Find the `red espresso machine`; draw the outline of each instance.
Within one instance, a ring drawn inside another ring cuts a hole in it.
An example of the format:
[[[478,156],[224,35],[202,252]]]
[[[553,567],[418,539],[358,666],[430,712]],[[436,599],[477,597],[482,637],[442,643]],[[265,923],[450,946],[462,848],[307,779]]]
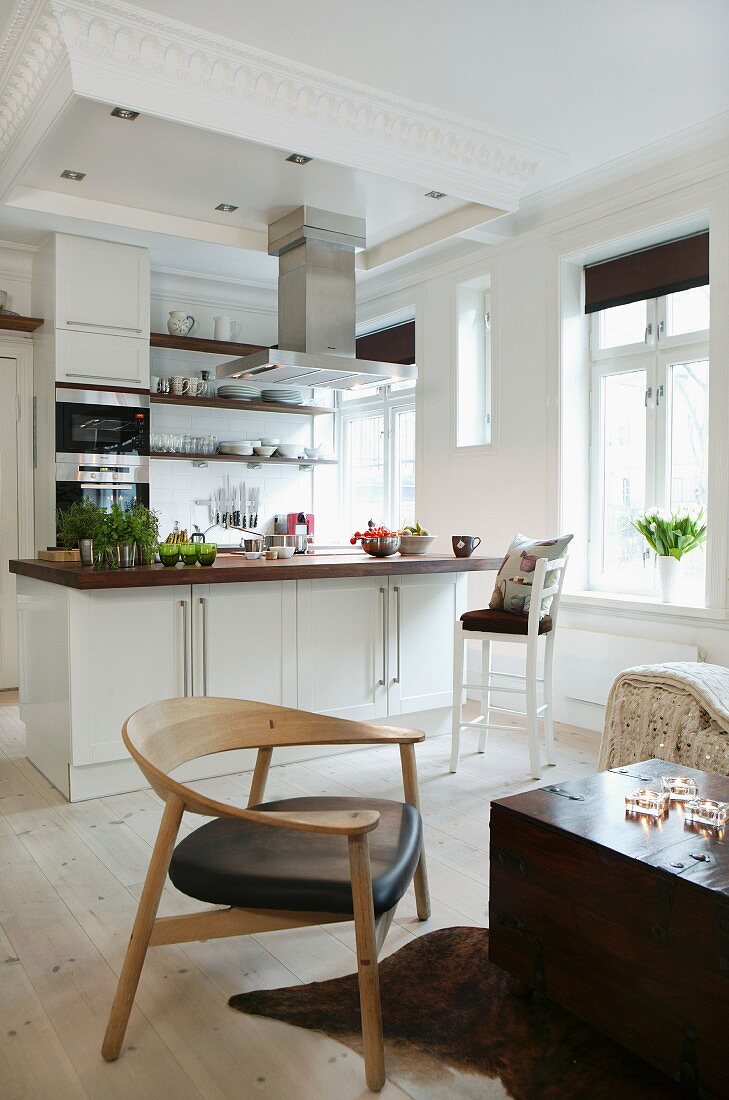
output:
[[[310,552],[314,534],[314,515],[301,512],[287,514],[287,533],[290,535],[303,535],[307,536],[308,552]]]

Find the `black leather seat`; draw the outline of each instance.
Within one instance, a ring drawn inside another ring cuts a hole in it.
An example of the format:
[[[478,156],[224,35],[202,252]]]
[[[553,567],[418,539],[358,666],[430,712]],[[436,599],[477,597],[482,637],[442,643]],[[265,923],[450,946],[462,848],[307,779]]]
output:
[[[221,818],[208,823],[183,839],[175,848],[169,870],[172,883],[185,894],[202,901],[245,908],[341,913],[353,912],[347,838],[260,825],[243,821]],[[368,834],[369,840],[375,914],[386,912],[399,901],[410,884],[421,852],[422,826],[420,815],[412,806],[398,802],[366,798],[304,797],[262,803],[256,810],[307,811],[370,809],[381,813],[377,827]]]
[[[487,608],[487,609],[468,611],[461,616],[461,621],[465,630],[479,631],[517,635],[528,635],[528,616]],[[539,623],[539,635],[551,632],[553,625],[550,615],[543,615]]]

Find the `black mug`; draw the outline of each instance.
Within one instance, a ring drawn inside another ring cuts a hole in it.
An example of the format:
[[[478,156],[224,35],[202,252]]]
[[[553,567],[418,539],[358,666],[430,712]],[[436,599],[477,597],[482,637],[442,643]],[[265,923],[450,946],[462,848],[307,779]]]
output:
[[[470,557],[473,552],[481,543],[481,538],[476,536],[466,535],[452,536],[452,545],[455,556],[463,558]]]

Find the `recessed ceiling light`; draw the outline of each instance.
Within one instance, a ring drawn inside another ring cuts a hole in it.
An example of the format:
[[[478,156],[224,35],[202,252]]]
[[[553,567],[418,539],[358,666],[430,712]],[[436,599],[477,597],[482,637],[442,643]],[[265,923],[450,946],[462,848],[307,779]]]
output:
[[[238,209],[238,206],[226,203],[221,203],[214,208],[219,211],[227,213],[231,213]]]
[[[133,121],[139,116],[139,112],[129,109],[121,107],[115,107],[111,112],[111,116],[126,120]]]
[[[309,163],[312,159],[311,157],[301,154],[293,153],[286,158],[287,162],[291,162],[299,165],[303,165]]]
[[[86,173],[78,171],[72,170],[67,169],[62,172],[60,178],[66,179],[74,181],[82,181],[85,177]]]
[[[446,193],[439,191],[435,190],[431,190],[425,194],[425,197],[429,197],[435,199],[441,199],[446,197]]]

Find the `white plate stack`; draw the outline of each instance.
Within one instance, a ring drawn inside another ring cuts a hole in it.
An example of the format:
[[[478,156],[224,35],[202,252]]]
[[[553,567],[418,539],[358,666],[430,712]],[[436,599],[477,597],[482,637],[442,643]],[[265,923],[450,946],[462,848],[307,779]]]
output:
[[[303,395],[301,389],[290,387],[279,387],[275,389],[263,389],[261,395],[263,400],[269,403],[291,405],[301,405],[303,402]]]
[[[239,381],[218,384],[216,396],[225,399],[231,399],[245,401],[260,400],[260,393],[259,388],[249,382]]]

